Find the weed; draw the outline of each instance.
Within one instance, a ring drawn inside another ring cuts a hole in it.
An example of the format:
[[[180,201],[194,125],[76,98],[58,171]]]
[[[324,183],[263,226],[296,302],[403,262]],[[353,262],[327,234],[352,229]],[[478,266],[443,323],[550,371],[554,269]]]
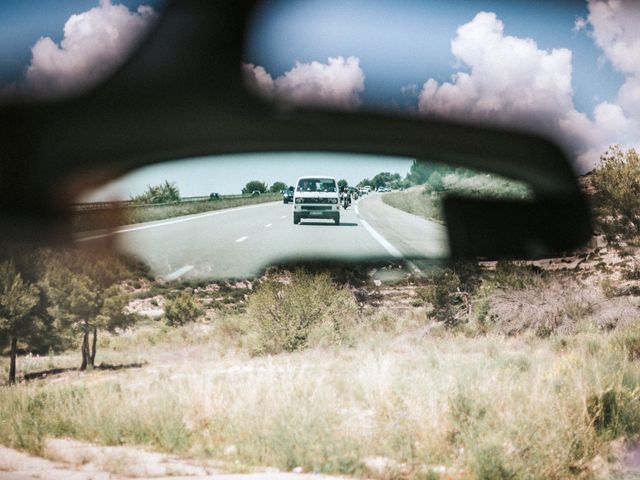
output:
[[[350,334],[351,327],[356,323],[357,307],[352,294],[345,288],[337,287],[326,273],[313,275],[301,270],[293,273],[289,286],[274,280],[265,280],[249,299],[248,312],[255,319],[260,342],[256,353],[275,353],[305,349],[308,345],[331,344],[344,342]]]

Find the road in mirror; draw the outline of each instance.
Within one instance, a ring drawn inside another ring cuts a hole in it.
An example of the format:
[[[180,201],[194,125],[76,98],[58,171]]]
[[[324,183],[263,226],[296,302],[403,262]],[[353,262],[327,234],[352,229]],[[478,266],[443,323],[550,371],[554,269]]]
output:
[[[408,261],[413,269],[420,262],[446,259],[448,251],[446,227],[441,208],[443,199],[449,194],[525,199],[533,195],[526,185],[491,174],[408,158],[316,152],[287,152],[229,155],[176,161],[143,168],[128,174],[82,197],[75,207],[74,220],[78,242],[85,244],[113,239],[120,250],[146,263],[156,277],[171,280],[182,278],[241,278],[256,276],[267,266],[294,262],[343,261],[349,262],[384,261],[402,264]]]

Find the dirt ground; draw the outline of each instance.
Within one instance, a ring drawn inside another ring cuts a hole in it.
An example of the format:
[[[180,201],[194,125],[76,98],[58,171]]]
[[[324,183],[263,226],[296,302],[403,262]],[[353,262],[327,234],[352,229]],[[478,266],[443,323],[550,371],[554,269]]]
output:
[[[93,445],[69,439],[49,439],[46,444],[42,459],[13,449],[0,446],[0,480],[89,480],[166,479],[177,480],[181,479],[198,480],[208,479],[225,480],[333,480],[339,478],[313,474],[280,472],[274,469],[253,469],[215,461],[184,458],[173,455],[152,452],[125,446],[106,447]]]

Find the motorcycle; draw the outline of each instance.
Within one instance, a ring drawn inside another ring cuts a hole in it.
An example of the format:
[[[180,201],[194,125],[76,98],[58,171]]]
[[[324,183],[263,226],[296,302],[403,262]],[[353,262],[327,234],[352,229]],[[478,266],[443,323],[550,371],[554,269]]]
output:
[[[348,207],[351,203],[351,197],[347,191],[343,191],[341,194],[341,204],[343,208],[343,209],[347,209]]]

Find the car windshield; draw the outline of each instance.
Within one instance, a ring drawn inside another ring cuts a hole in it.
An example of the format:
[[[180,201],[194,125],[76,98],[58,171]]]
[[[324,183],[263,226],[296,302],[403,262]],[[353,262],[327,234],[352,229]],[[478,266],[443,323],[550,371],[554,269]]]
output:
[[[298,182],[297,191],[300,192],[337,192],[336,182],[332,179],[326,178],[308,178],[306,179],[302,179]]]

